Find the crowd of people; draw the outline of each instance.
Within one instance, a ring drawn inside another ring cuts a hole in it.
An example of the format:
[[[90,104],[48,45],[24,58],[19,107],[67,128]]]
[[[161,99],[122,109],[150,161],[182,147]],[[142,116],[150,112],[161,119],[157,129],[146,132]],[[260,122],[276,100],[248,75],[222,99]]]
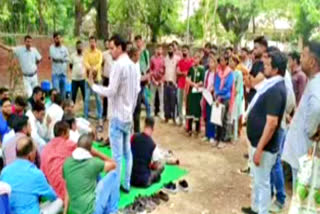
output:
[[[16,96],[13,102],[10,98],[8,89],[4,87],[0,89],[0,132],[3,167],[0,178],[0,193],[4,193],[9,205],[6,209],[16,213],[58,213],[62,210],[74,213],[117,213],[121,190],[129,194],[131,186],[147,187],[159,181],[166,162],[160,150],[152,138],[156,115],[166,124],[171,120],[178,126],[184,125],[188,136],[200,136],[202,124],[205,130],[203,140],[220,149],[230,144],[238,142],[241,136],[248,144],[248,167],[240,171],[252,175],[252,206],[241,208],[244,213],[256,213],[263,214],[281,211],[286,203],[285,183],[282,159],[291,165],[294,190],[299,166],[298,159],[308,153],[315,135],[319,134],[320,116],[320,97],[318,89],[320,85],[320,44],[313,42],[305,46],[301,54],[297,52],[285,53],[272,46],[268,46],[268,41],[262,36],[255,39],[253,51],[244,47],[239,50],[230,47],[224,48],[208,43],[198,50],[185,45],[181,46],[175,41],[167,45],[155,45],[152,56],[146,47],[141,36],[136,36],[133,42],[128,42],[118,35],[104,41],[105,50],[103,53],[97,46],[97,39],[93,36],[89,37],[89,47],[84,50],[82,41],[76,41],[76,52],[69,56],[68,49],[63,45],[60,33],[54,33],[53,38],[54,44],[50,45],[49,53],[52,64],[52,89],[44,88],[38,85],[38,74],[41,55],[32,44],[32,36],[26,35],[23,46],[9,47],[0,43],[0,47],[13,53],[18,58],[23,76],[24,92],[26,96]],[[104,130],[104,118],[109,122],[108,133],[112,156],[112,160],[92,147],[98,133]],[[89,119],[90,97],[95,96],[97,127],[93,126]],[[74,107],[80,89],[83,101],[83,118],[75,116]],[[67,96],[66,90],[68,71],[71,71],[71,98]],[[140,130],[142,103],[145,107],[146,115],[144,130]],[[125,173],[123,183],[121,183],[122,158],[125,160]],[[104,178],[100,177],[100,172],[108,172]],[[242,125],[246,125],[246,136],[243,131]],[[38,203],[43,198],[48,200],[44,203]]]

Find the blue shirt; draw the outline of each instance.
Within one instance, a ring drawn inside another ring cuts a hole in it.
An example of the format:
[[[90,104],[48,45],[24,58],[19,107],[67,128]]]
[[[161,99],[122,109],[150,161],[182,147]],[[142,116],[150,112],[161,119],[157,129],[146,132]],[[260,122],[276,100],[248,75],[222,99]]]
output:
[[[18,59],[19,63],[20,63],[21,69],[23,74],[34,74],[37,70],[37,61],[40,61],[42,57],[41,56],[37,49],[32,47],[31,47],[29,51],[25,46],[18,46],[13,49],[13,52]]]
[[[58,74],[56,75],[62,74],[66,75],[67,73],[69,57],[68,51],[66,47],[62,45],[58,46],[58,47],[53,44],[52,46],[51,44],[49,51],[50,57],[52,61],[52,74]]]
[[[230,72],[230,74],[226,77],[225,81],[224,86],[221,90],[220,88],[221,78],[217,74],[215,75],[214,86],[215,96],[221,98],[223,101],[228,100],[231,98],[231,94],[233,85],[234,77],[232,72]]]
[[[4,118],[2,112],[0,112],[0,138],[2,143],[3,138],[6,133],[10,132],[10,128],[8,126],[7,122]]]
[[[294,169],[299,169],[299,158],[307,154],[308,150],[312,145],[312,141],[309,139],[315,134],[320,123],[320,73],[318,73],[309,81],[303,94],[298,107],[290,125],[289,129],[284,146],[283,154],[282,159],[291,165]]]
[[[44,197],[49,200],[53,201],[57,198],[56,194],[52,188],[48,183],[42,171],[37,168],[34,164],[27,160],[23,159],[16,159],[15,161],[4,168],[1,174],[0,179],[1,180],[7,183],[11,186],[12,190],[10,197],[10,206],[13,214],[40,214],[39,199],[40,197]]]

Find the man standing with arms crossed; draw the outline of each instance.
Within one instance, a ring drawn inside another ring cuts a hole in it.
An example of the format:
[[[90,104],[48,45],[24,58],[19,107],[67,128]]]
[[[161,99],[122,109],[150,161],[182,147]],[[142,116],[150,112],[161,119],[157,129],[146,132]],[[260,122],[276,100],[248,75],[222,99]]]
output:
[[[0,48],[1,48],[10,52],[13,52],[16,57],[18,58],[19,64],[20,64],[23,76],[23,82],[25,90],[25,94],[26,93],[28,97],[31,97],[34,86],[35,88],[38,84],[38,66],[42,58],[40,54],[36,48],[32,47],[32,38],[29,34],[24,37],[24,46],[10,47],[7,46],[1,43],[0,44]]]
[[[67,82],[67,75],[69,58],[69,54],[67,48],[63,45],[61,43],[61,35],[59,32],[55,32],[53,35],[54,44],[51,45],[49,51],[50,58],[52,61],[52,80],[53,88],[57,89],[60,94],[61,92],[61,94],[64,99],[66,95],[65,91],[65,89]]]
[[[123,191],[128,193],[130,190],[130,182],[132,166],[132,156],[131,152],[130,139],[133,115],[140,88],[140,80],[136,71],[135,64],[131,61],[126,52],[126,41],[116,34],[110,40],[110,49],[114,62],[109,78],[110,78],[110,83],[108,87],[105,87],[94,83],[93,76],[89,76],[88,82],[94,92],[95,92],[102,96],[107,96],[110,103],[111,113],[109,120],[110,120],[109,135],[113,158],[116,161],[117,185],[120,190],[122,157],[124,156],[126,161],[125,182],[121,188]],[[120,193],[118,190],[117,194],[117,198],[120,199]]]

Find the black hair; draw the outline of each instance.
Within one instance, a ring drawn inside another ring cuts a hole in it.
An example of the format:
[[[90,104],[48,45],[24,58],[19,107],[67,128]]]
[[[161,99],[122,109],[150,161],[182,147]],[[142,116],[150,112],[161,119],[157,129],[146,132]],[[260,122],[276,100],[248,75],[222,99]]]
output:
[[[7,123],[10,128],[13,128],[14,126],[14,122],[15,124],[16,119],[18,116],[14,114],[11,114],[8,118]]]
[[[300,56],[299,52],[295,51],[291,52],[287,55],[291,58],[291,59],[296,61],[299,66],[300,64]]]
[[[76,45],[78,45],[82,44],[82,43],[79,39],[76,43]]]
[[[179,45],[178,41],[174,40],[172,42],[173,46],[174,44],[178,46],[179,46]]]
[[[286,72],[287,64],[287,58],[285,54],[279,51],[272,51],[274,52],[269,52],[268,54],[271,59],[271,65],[273,69],[278,69],[278,73],[282,76],[284,77]]]
[[[207,48],[211,49],[211,43],[207,42],[209,43],[206,43],[204,47]]]
[[[257,43],[264,46],[266,48],[268,48],[268,43],[267,39],[263,36],[261,36],[257,37],[255,40],[254,38],[254,43]]]
[[[43,92],[43,91],[40,86],[36,86],[33,90],[32,96],[33,94],[33,96],[41,92]]]
[[[8,88],[4,87],[1,87],[0,90],[0,94],[2,95],[4,93],[9,91]]]
[[[27,105],[26,99],[25,98],[21,96],[17,96],[15,99],[15,104],[18,105],[22,107],[26,107]]]
[[[34,151],[35,147],[35,146],[31,138],[27,137],[29,138],[21,138],[18,142],[18,144],[20,140],[24,140],[27,139],[27,143],[21,148],[17,147],[16,152],[18,157],[24,157],[29,154],[33,151]]]
[[[109,38],[106,37],[106,39],[105,37],[103,42],[105,43],[110,40],[109,39]]]
[[[54,95],[53,102],[54,103],[60,106],[62,105],[63,99],[62,95],[59,93],[58,93]]]
[[[32,111],[40,112],[41,111],[45,111],[45,106],[41,101],[37,101],[37,103],[36,101],[32,107]]]
[[[2,106],[5,102],[9,101],[11,104],[11,99],[7,97],[6,97],[1,100],[2,102]]]
[[[168,45],[168,49],[170,47],[174,47],[174,44],[173,43],[169,43]]]
[[[233,52],[233,48],[229,46],[230,47],[228,47],[225,49],[226,51],[229,50]]]
[[[116,34],[112,36],[110,40],[111,41],[113,41],[115,46],[117,47],[121,46],[122,51],[126,51],[126,48],[127,44],[126,40],[121,37],[120,35]]]
[[[27,39],[31,39],[33,38],[29,35],[27,35],[24,37],[24,41],[26,41]]]
[[[240,49],[248,54],[250,53],[247,47],[243,47],[243,48]]]
[[[184,48],[189,50],[189,46],[187,45],[183,45],[182,48],[183,50]]]
[[[140,40],[142,40],[142,36],[140,35],[136,35],[134,39],[135,41]]]
[[[15,133],[22,131],[24,127],[25,128],[28,124],[28,117],[24,115],[22,116],[17,116],[15,117],[13,122],[12,125],[13,130],[14,128]]]
[[[63,121],[64,121],[69,125],[69,129],[73,128],[72,127],[72,124],[76,123],[75,117],[74,114],[70,113],[66,113],[68,114],[64,114],[62,120]]]
[[[49,92],[49,96],[51,96],[54,91],[57,92],[59,91],[55,88],[52,88]]]
[[[320,65],[320,43],[315,41],[311,41],[307,43],[307,45],[309,49],[309,50],[314,56],[315,57],[319,67]]]
[[[94,139],[94,135],[91,133],[87,134],[85,134],[81,135],[79,139],[77,144],[78,146],[78,147],[86,149],[88,151],[90,151],[92,146],[92,143]]]
[[[267,48],[267,51],[268,53],[276,51],[280,52],[280,49],[277,47],[275,46],[271,46]]]
[[[92,40],[93,40],[97,41],[96,37],[92,35],[89,37],[89,41]]]
[[[55,38],[62,35],[61,34],[60,32],[54,32],[53,34],[53,38]]]
[[[54,126],[54,136],[56,137],[60,137],[64,135],[68,132],[69,128],[69,124],[67,122],[63,121],[58,121]]]
[[[218,48],[215,44],[211,44],[211,49],[218,50]]]
[[[155,121],[153,117],[147,117],[145,120],[145,127],[148,128],[146,127],[151,128],[153,129],[155,124]]]

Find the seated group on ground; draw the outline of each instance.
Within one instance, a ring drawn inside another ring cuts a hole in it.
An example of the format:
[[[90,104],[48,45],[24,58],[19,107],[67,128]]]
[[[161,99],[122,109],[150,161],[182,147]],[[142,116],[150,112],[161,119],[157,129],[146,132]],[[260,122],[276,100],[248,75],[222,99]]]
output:
[[[13,213],[61,213],[63,209],[72,213],[116,213],[118,209],[117,186],[116,181],[116,162],[92,147],[92,143],[96,140],[96,133],[89,121],[75,117],[73,101],[62,97],[60,93],[55,90],[51,90],[47,100],[45,94],[40,87],[35,87],[32,96],[28,100],[18,95],[13,104],[7,94],[1,93],[0,129],[2,162],[0,181],[0,195],[2,199],[6,198],[9,205],[5,208]],[[132,136],[132,144],[133,162],[131,184],[138,187],[147,187],[160,180],[160,175],[164,168],[159,158],[155,155],[156,145],[152,139],[152,135],[155,123],[153,118],[146,118],[145,127],[143,133]],[[107,173],[105,177],[101,177],[102,172]],[[7,93],[6,89],[0,89],[0,91]]]

